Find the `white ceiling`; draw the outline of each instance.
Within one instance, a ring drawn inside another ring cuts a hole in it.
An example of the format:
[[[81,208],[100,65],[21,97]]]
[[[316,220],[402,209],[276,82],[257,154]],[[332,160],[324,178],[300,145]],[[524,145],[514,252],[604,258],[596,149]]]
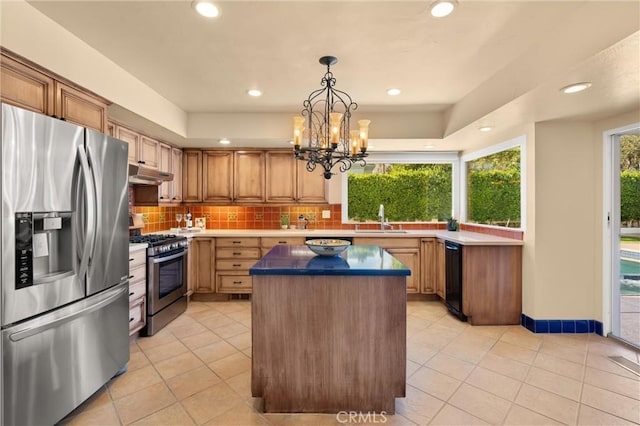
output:
[[[477,133],[480,124],[490,124],[502,130],[529,122],[556,119],[598,119],[636,108],[640,103],[640,1],[460,1],[457,9],[449,18],[432,18],[426,1],[218,1],[222,16],[211,21],[196,14],[188,1],[32,1],[28,2],[194,118],[217,118],[240,113],[245,117],[282,113],[288,116],[299,112],[309,93],[318,87],[325,69],[317,61],[323,55],[338,56],[338,62],[332,69],[339,89],[348,92],[359,105],[359,114],[411,114],[418,129],[395,144],[392,149],[422,150],[427,142],[442,150],[468,148],[470,138],[488,137]],[[231,134],[234,143],[250,146],[283,146],[283,128],[290,128],[290,119],[271,134],[254,137],[239,129],[224,129],[224,123],[187,132],[187,140],[174,139],[182,145],[208,146],[214,139]],[[594,83],[590,91],[572,95],[560,95],[558,88],[583,79]],[[381,123],[377,136],[375,120],[371,126],[371,139],[394,139],[393,123]],[[143,111],[120,111],[121,115],[146,125]],[[441,122],[427,130],[419,126],[420,117]],[[258,87],[264,94],[259,98],[248,97],[246,90]],[[384,93],[390,87],[399,87],[403,93],[393,98]],[[243,127],[251,127],[251,121],[244,120]]]

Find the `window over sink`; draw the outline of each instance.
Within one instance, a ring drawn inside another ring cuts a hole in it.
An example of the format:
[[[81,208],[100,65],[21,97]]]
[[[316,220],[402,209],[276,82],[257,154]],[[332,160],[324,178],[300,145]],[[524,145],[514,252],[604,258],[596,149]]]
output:
[[[342,216],[347,223],[378,222],[379,205],[384,204],[385,220],[389,222],[442,222],[454,215],[455,207],[455,186],[458,161],[457,153],[372,153],[367,159],[367,165],[363,167],[356,164],[343,176]]]

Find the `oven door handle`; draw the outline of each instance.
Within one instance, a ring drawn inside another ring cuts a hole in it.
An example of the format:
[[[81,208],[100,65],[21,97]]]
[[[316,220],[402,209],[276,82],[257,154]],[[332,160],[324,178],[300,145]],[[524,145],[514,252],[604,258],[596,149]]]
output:
[[[184,257],[186,255],[186,251],[182,251],[182,252],[170,256],[164,257],[154,258],[152,259],[152,263],[157,264],[155,263],[160,263],[171,260],[176,259],[180,257]]]

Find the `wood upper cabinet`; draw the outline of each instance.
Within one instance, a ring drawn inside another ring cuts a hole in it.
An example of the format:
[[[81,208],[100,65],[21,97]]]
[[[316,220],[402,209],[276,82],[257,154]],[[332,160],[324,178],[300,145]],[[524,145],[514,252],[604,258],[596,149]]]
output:
[[[50,115],[54,113],[55,92],[54,87],[54,79],[3,54],[0,58],[0,95],[2,102],[43,114]]]
[[[145,165],[147,167],[155,169],[158,169],[160,164],[160,143],[156,140],[149,137],[141,134],[140,139],[138,150],[138,162]]]
[[[184,150],[182,153],[182,197],[184,202],[199,202],[203,201],[203,152],[199,150]]]
[[[296,201],[296,174],[297,170],[296,165],[297,161],[290,150],[285,151],[270,151],[266,152],[265,162],[266,180],[266,202],[292,202]]]
[[[181,149],[171,147],[171,171],[174,177],[171,188],[171,200],[174,202],[181,202],[183,197],[183,185],[182,183],[183,179],[183,175],[182,171],[183,167],[183,153]]]
[[[323,177],[322,169],[318,168],[313,172],[306,171],[306,162],[296,160],[291,150],[284,151],[268,151],[266,154],[266,202],[273,202],[326,203],[325,180]]]
[[[233,151],[202,151],[202,195],[200,201],[211,202],[221,202],[225,203],[233,201],[233,185],[234,181],[233,176],[233,159],[234,161]],[[187,183],[191,186],[191,181]]]
[[[78,125],[87,127],[101,132],[105,132],[107,128],[107,103],[101,101],[95,97],[85,92],[58,81],[54,84],[56,95],[56,100],[55,104],[54,115],[60,118]]]
[[[107,113],[108,101],[87,91],[60,80],[51,73],[21,58],[13,57],[4,50],[0,58],[0,97],[2,102],[47,115],[53,116],[75,124],[94,129],[101,132],[107,132]]]
[[[160,143],[159,146],[160,157],[159,164],[159,170],[163,172],[172,173],[172,147],[168,145]],[[176,177],[174,174],[174,181],[168,182],[164,182],[160,185],[159,194],[159,202],[168,202],[172,201],[172,188]]]
[[[234,154],[234,162],[233,199],[238,202],[265,202],[265,151],[236,151]]]
[[[323,175],[324,169],[318,167],[312,172],[308,172],[306,169],[306,161],[295,160],[297,169],[297,201],[304,203],[326,203],[326,180]]]
[[[128,143],[129,144],[128,157],[128,162],[131,164],[137,164],[138,158],[138,150],[140,143],[140,134],[124,127],[115,124],[115,132],[114,136],[118,139]]]

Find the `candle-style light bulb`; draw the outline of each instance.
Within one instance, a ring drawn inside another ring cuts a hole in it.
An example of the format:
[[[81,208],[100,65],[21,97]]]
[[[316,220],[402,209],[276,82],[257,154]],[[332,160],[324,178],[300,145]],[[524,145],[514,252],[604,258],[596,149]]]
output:
[[[340,126],[343,113],[337,113],[333,112],[335,113],[330,113],[330,143],[333,145],[337,145],[339,141],[340,131]]]
[[[358,122],[359,128],[360,144],[360,148],[362,152],[365,152],[367,148],[368,144],[368,127],[371,121],[369,120],[359,120]]]
[[[304,130],[303,125],[305,120],[304,117],[300,116],[295,116],[293,117],[294,127],[294,147],[299,148],[301,144],[302,136]]]

